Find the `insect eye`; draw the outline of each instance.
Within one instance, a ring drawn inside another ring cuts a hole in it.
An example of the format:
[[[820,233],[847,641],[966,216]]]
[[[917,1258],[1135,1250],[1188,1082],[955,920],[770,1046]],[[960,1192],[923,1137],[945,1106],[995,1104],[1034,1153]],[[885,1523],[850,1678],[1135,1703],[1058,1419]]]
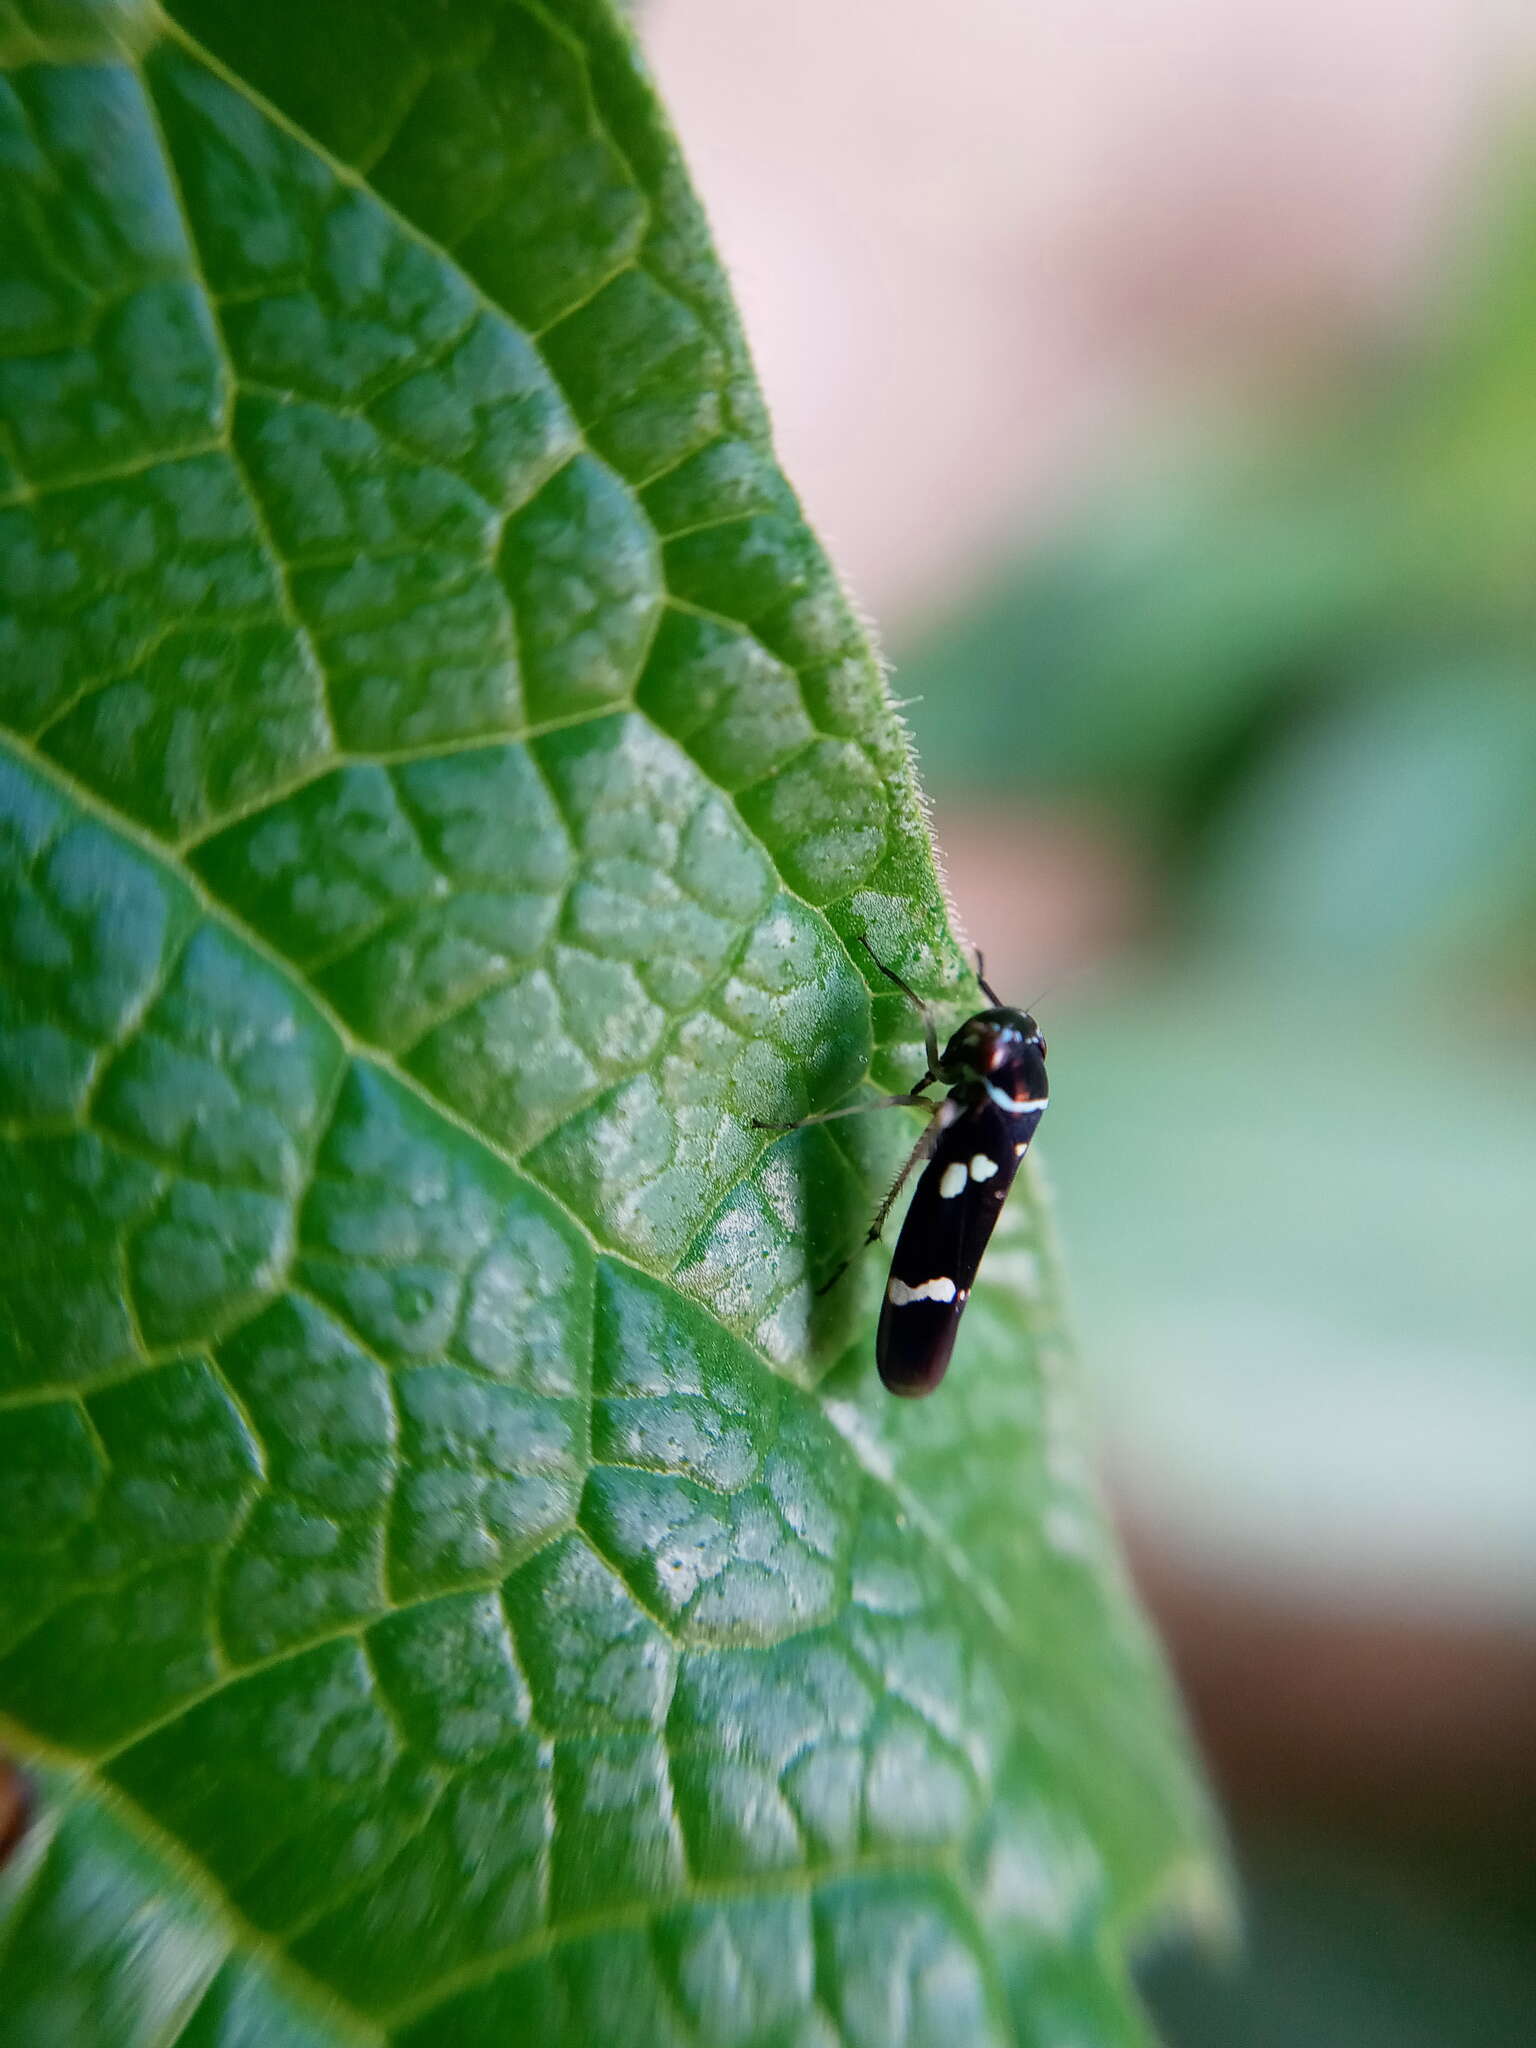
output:
[[[1048,1048],[1047,1043],[1043,1035],[1039,1037],[1039,1050],[1041,1058],[1044,1059],[1048,1057]]]

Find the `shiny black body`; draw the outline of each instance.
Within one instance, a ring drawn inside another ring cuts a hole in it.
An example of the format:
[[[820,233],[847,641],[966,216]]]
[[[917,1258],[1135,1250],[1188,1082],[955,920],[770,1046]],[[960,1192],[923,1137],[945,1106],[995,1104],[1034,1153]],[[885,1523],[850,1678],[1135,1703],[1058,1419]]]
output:
[[[976,1272],[1009,1190],[1048,1103],[1044,1039],[1030,1014],[1000,1006],[973,1016],[952,1036],[929,1079],[947,1083],[951,1093],[937,1108],[926,1142],[931,1148],[896,1244],[877,1333],[876,1358],[881,1379],[892,1393],[913,1397],[933,1391],[946,1371]]]

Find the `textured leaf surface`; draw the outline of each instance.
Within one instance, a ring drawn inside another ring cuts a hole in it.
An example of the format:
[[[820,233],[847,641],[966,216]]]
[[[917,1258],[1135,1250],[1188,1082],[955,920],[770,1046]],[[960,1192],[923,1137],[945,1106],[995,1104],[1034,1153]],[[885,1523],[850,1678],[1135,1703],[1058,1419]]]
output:
[[[1040,1214],[1023,1192],[942,1399],[915,1409],[880,1396],[868,1363],[872,1273],[821,1302],[811,1288],[855,1235],[903,1133],[837,1126],[766,1149],[752,1125],[912,1071],[911,1018],[849,956],[862,927],[932,996],[966,999],[901,741],[865,641],[783,483],[700,220],[625,34],[599,6],[194,0],[0,0],[0,1083],[8,1260],[0,1336],[0,1713],[34,1784],[34,1824],[0,1880],[0,2044],[314,2048],[341,2042],[804,2048],[1137,2040],[1119,1952],[1128,1921],[1206,1884],[1200,1795],[1083,1477]]]

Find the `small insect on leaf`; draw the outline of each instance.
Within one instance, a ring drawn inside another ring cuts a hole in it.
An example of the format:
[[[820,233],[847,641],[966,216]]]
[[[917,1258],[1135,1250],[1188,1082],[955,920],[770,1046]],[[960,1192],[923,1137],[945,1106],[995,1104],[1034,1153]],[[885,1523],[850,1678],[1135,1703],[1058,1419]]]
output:
[[[1000,1004],[977,959],[978,982],[994,1006],[965,1020],[941,1051],[929,1009],[903,979],[878,960],[866,937],[862,942],[882,974],[906,994],[923,1019],[928,1069],[909,1092],[814,1115],[783,1130],[900,1104],[921,1105],[931,1118],[876,1215],[864,1243],[878,1241],[887,1215],[915,1168],[923,1169],[897,1240],[876,1337],[876,1362],[882,1381],[891,1392],[912,1398],[934,1391],[948,1368],[965,1305],[1010,1187],[1047,1107],[1046,1042],[1032,1014]],[[936,1084],[949,1089],[944,1099],[930,1103],[924,1092]],[[849,1259],[830,1278],[827,1289],[846,1271]]]

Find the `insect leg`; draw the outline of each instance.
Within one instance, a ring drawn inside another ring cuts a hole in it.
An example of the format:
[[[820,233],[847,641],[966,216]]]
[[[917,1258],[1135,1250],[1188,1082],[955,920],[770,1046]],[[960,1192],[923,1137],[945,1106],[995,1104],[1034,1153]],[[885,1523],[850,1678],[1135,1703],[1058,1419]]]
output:
[[[929,1157],[942,1131],[952,1121],[948,1101],[922,1105],[930,1110],[930,1122],[918,1139],[883,1200],[870,1227],[861,1243],[816,1291],[818,1296],[826,1294],[846,1272],[859,1252],[880,1239],[885,1220],[915,1168]]]
[[[748,1120],[753,1129],[789,1132],[813,1125],[895,1106],[921,1106],[933,1112],[939,1105],[928,1102],[919,1091],[931,1085],[934,1077],[930,1075],[923,1078],[911,1092],[893,1094],[831,1110],[812,1114],[789,1123],[771,1122],[754,1118]]]
[[[921,1017],[924,1033],[926,1055],[930,1078],[937,1075],[939,1064],[939,1049],[936,1029],[929,1007],[901,977],[879,960],[866,935],[861,931],[858,937],[879,971],[904,993]]]
[[[986,979],[984,968],[984,957],[981,948],[976,946],[975,951],[977,981],[990,1002],[996,1007],[1002,1007],[1001,1000]]]

